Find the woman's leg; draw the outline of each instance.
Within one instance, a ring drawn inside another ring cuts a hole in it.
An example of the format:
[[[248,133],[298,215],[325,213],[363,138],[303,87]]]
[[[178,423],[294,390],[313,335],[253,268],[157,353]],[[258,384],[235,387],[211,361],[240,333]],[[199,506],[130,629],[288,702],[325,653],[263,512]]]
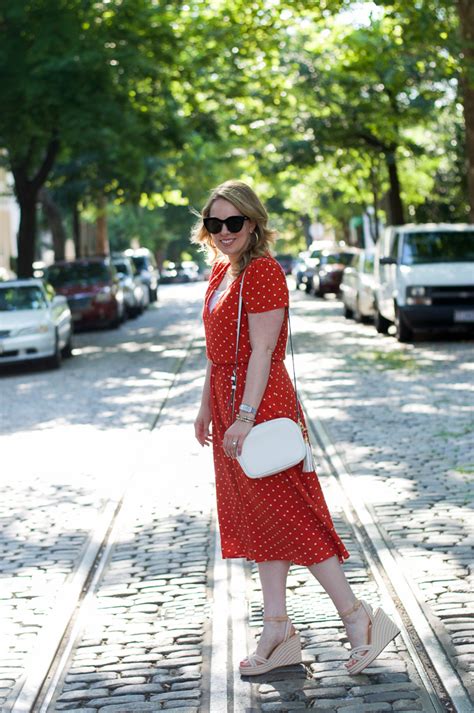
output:
[[[336,555],[322,562],[309,566],[309,570],[325,590],[331,599],[340,614],[351,610],[357,601]],[[369,619],[363,607],[359,607],[343,619],[349,641],[353,648],[368,643],[368,631]]]
[[[265,617],[286,616],[286,585],[287,577],[290,565],[290,561],[268,561],[259,563],[258,564],[259,575],[262,588]],[[256,653],[260,656],[267,658],[273,649],[284,639],[284,635],[286,623],[280,622],[266,621],[257,647]],[[241,663],[245,664],[245,660]]]

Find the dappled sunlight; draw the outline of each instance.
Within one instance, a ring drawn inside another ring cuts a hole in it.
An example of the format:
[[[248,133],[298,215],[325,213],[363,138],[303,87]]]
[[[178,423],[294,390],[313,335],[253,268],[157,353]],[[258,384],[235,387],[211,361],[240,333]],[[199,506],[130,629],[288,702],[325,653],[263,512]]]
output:
[[[400,413],[409,413],[432,414],[437,414],[440,412],[440,408],[428,404],[422,403],[412,403],[400,406]]]
[[[193,299],[196,290],[190,290],[183,295],[189,295],[189,302],[159,301],[168,304],[167,309],[155,308],[149,310],[130,325],[129,321],[118,330],[99,330],[75,335],[75,357],[64,362],[61,369],[56,372],[41,370],[28,374],[28,380],[23,379],[21,370],[4,381],[6,399],[2,403],[2,420],[7,431],[35,428],[43,430],[66,424],[76,425],[93,423],[100,431],[121,427],[135,430],[149,428],[190,346],[195,349],[203,342],[202,325],[196,324],[202,304]],[[30,403],[34,396],[34,409]]]

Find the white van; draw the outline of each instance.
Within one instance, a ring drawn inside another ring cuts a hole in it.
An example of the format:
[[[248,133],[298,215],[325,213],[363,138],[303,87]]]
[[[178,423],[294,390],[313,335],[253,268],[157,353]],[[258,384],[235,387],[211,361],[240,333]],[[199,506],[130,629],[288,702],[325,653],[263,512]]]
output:
[[[408,224],[400,226],[389,226],[376,244],[375,265],[375,325],[379,333],[386,333],[391,324],[395,324],[398,341],[410,341],[416,331],[458,327],[474,329],[474,225],[464,224]]]

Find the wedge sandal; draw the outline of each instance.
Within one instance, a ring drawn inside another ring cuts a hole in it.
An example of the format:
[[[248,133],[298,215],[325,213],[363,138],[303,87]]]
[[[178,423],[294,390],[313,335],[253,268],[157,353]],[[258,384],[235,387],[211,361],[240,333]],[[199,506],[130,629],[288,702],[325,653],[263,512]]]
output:
[[[368,634],[368,640],[367,644],[360,645],[351,649],[349,660],[345,665],[349,674],[354,675],[359,673],[373,662],[393,639],[400,633],[399,628],[381,608],[377,609],[374,614],[372,607],[363,600],[357,600],[354,606],[349,610],[340,614],[342,620],[362,606],[369,617]],[[349,665],[352,660],[354,663]]]
[[[240,665],[239,670],[242,676],[254,676],[266,673],[274,669],[286,666],[298,664],[302,662],[300,637],[298,633],[292,633],[293,629],[291,621],[286,617],[265,617],[263,621],[275,621],[286,622],[285,633],[283,641],[275,647],[267,658],[261,657],[255,653],[245,658],[247,665]]]

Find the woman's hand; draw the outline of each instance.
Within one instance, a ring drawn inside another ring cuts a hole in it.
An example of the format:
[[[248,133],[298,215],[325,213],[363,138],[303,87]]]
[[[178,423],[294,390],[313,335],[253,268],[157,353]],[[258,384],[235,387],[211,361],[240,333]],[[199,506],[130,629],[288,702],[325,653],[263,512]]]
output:
[[[227,430],[224,435],[223,444],[224,451],[228,457],[235,458],[239,455],[241,455],[243,443],[254,424],[241,421],[235,421]]]
[[[210,408],[201,406],[194,424],[195,436],[201,446],[209,446],[212,441],[212,436],[210,431],[211,417],[211,412]]]

